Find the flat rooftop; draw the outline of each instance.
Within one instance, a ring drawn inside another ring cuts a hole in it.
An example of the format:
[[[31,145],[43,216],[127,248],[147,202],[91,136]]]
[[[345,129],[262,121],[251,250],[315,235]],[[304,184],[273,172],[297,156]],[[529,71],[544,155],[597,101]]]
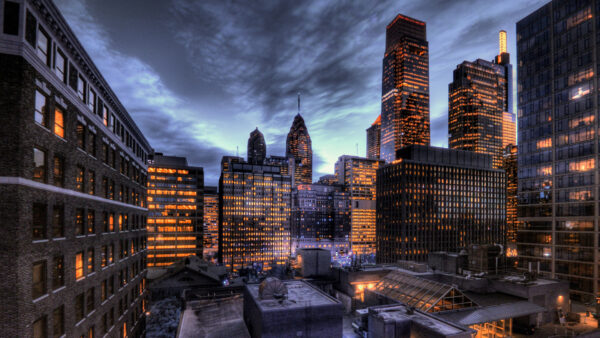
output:
[[[248,291],[256,301],[262,311],[278,311],[282,309],[292,309],[303,308],[309,306],[318,306],[339,304],[339,301],[329,296],[318,289],[305,282],[299,280],[285,281],[284,282],[288,290],[288,299],[281,301],[273,299],[267,299],[263,300],[259,298],[259,284],[250,284],[246,286]]]
[[[182,315],[179,323],[178,338],[209,337],[230,337],[251,338],[243,319],[243,297],[239,296],[235,296],[225,299],[217,300],[195,301],[188,302],[187,306]]]
[[[435,317],[416,310],[411,313],[410,314],[406,305],[394,305],[392,306],[372,307],[369,312],[375,312],[377,316],[386,322],[393,321],[400,321],[409,320],[416,324],[447,336],[450,335],[454,335],[472,331],[468,328],[460,326]]]

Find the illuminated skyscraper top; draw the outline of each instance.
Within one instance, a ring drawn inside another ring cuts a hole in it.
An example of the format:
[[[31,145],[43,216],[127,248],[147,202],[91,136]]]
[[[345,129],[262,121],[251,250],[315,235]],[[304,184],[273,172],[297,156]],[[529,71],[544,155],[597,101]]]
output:
[[[382,160],[393,161],[396,157],[396,151],[406,145],[416,144],[429,145],[430,141],[429,110],[429,70],[428,43],[426,39],[426,23],[399,14],[386,28],[386,49],[383,61],[381,122],[381,144],[380,155]]]
[[[266,145],[264,137],[262,133],[257,128],[251,132],[248,140],[247,151],[248,162],[254,164],[262,164],[266,157]]]
[[[312,147],[310,137],[304,121],[299,112],[294,119],[293,123],[287,136],[286,147],[286,157],[293,157],[295,161],[294,180],[294,186],[301,184],[312,184]]]

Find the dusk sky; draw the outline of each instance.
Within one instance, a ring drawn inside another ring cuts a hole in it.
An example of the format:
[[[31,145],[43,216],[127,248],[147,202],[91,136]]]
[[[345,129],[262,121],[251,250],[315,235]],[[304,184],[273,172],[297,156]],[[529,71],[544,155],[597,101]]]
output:
[[[190,164],[205,167],[205,185],[216,185],[220,174],[220,160],[223,155],[235,155],[239,145],[239,155],[245,157],[248,135],[257,126],[265,136],[268,155],[285,155],[285,138],[297,109],[297,92],[302,94],[302,113],[312,140],[314,169],[313,181],[322,175],[333,173],[333,165],[340,155],[351,154],[365,156],[366,130],[380,112],[382,58],[385,45],[385,27],[399,12],[426,22],[430,53],[431,137],[432,145],[447,146],[448,87],[454,69],[460,62],[481,58],[490,60],[498,53],[498,30],[507,30],[512,64],[516,64],[515,23],[548,1],[536,0],[491,1],[487,0],[377,1],[188,1],[108,0],[98,1],[54,0],[70,26],[119,98],[156,151],[167,155],[186,156]]]

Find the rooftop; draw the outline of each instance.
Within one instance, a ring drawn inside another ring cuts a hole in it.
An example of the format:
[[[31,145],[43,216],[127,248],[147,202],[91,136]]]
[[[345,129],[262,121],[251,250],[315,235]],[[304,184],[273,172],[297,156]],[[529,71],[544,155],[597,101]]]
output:
[[[306,282],[299,280],[286,281],[283,281],[287,288],[288,294],[287,299],[282,300],[270,299],[260,299],[259,294],[259,284],[249,284],[246,286],[248,291],[256,301],[262,311],[269,311],[273,310],[302,308],[309,306],[316,306],[338,304],[339,302]]]

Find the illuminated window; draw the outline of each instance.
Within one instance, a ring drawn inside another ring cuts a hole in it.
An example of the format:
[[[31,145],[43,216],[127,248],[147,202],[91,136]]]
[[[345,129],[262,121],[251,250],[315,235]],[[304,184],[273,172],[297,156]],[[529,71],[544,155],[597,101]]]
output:
[[[54,123],[54,133],[58,136],[62,138],[64,138],[64,117],[63,113],[60,109],[56,108],[55,110]]]
[[[95,193],[95,172],[90,170],[88,173],[88,193],[92,195],[96,194]]]
[[[35,122],[36,122],[41,125],[47,127],[48,120],[47,117],[46,96],[36,90],[35,97]]]
[[[76,186],[76,190],[82,192],[84,192],[84,179],[85,171],[83,167],[79,166],[77,166]]]
[[[103,124],[106,126],[108,126],[109,120],[108,122],[109,117],[109,113],[108,108],[106,105],[103,105],[102,112]]]
[[[75,276],[76,280],[78,280],[84,277],[84,265],[83,252],[80,252],[76,254],[75,259]]]
[[[76,209],[76,220],[75,225],[76,225],[75,229],[75,233],[77,236],[86,234],[85,233],[84,220],[84,210],[82,209]]]

